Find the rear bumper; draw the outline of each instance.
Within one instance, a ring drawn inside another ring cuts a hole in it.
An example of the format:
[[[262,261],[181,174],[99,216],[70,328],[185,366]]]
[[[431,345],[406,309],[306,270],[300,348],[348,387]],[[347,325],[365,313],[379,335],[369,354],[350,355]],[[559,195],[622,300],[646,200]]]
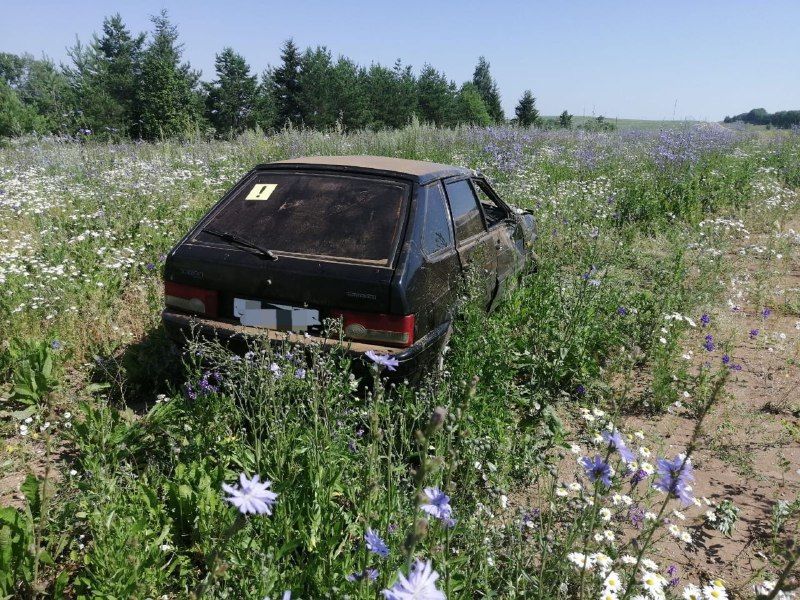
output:
[[[262,339],[266,338],[272,343],[288,343],[303,346],[317,344],[326,347],[340,347],[361,365],[367,365],[372,361],[364,355],[368,351],[390,355],[397,360],[399,364],[395,371],[386,373],[390,379],[401,379],[418,373],[432,364],[446,340],[450,322],[441,324],[408,348],[399,348],[295,333],[242,326],[232,321],[209,319],[172,310],[168,308],[162,311],[162,321],[169,336],[178,344],[183,344],[193,333],[205,339],[217,340],[237,352],[247,351],[248,339],[257,338]]]

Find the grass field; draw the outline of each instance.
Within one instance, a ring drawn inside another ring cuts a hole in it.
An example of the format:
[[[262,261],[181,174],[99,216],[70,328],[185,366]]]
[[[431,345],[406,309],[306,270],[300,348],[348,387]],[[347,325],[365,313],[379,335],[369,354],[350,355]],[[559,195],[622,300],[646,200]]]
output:
[[[348,134],[289,131],[272,136],[246,135],[234,141],[104,145],[22,140],[0,150],[0,388],[4,444],[0,452],[0,597],[137,598],[531,598],[791,598],[797,582],[800,452],[800,135],[787,133],[765,136],[700,124],[662,132],[524,132],[508,128],[440,130],[426,127]],[[159,325],[162,257],[239,175],[256,163],[309,154],[380,154],[463,165],[484,171],[507,201],[536,211],[540,269],[522,280],[493,314],[485,315],[472,301],[467,281],[444,369],[416,387],[380,385],[381,368],[373,366],[374,386],[359,386],[343,353],[257,346],[243,358],[198,340],[183,354],[170,345]],[[246,515],[231,500],[235,491],[263,500]]]

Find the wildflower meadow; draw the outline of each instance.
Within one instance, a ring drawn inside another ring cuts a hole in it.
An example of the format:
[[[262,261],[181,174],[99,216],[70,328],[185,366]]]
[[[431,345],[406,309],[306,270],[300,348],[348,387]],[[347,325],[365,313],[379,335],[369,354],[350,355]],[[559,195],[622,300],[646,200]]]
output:
[[[60,138],[18,138],[0,147],[0,425],[0,598],[214,598],[439,600],[444,598],[637,599],[800,598],[800,169],[800,131],[751,132],[709,124],[646,132],[543,131],[509,127],[440,129],[415,124],[397,131],[245,133],[231,141],[108,143]],[[536,271],[523,276],[491,315],[473,301],[471,278],[465,278],[454,332],[441,365],[421,381],[387,385],[383,377],[396,366],[392,358],[373,353],[358,370],[340,348],[276,346],[255,339],[244,356],[201,338],[176,348],[160,328],[164,254],[242,174],[256,164],[300,155],[385,154],[466,166],[484,172],[507,202],[533,210],[537,220]]]

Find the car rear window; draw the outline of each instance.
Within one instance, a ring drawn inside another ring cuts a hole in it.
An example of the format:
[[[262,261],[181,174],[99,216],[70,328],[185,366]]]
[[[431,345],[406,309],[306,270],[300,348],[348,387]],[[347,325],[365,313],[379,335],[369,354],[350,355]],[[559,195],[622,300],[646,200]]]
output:
[[[410,184],[395,180],[360,176],[295,172],[291,173],[261,173],[246,183],[233,199],[226,203],[204,227],[233,234],[276,252],[360,262],[387,264],[391,262],[405,218],[405,206],[410,193]],[[201,233],[197,236],[204,241],[219,241],[208,233]]]

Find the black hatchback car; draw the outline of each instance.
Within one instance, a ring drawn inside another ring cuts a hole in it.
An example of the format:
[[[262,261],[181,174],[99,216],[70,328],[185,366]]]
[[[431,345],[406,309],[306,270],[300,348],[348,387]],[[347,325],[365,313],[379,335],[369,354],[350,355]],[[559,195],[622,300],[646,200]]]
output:
[[[472,265],[483,280],[486,305],[491,309],[517,274],[531,266],[535,224],[531,214],[505,204],[481,175],[463,168],[427,162],[375,156],[304,157],[257,166],[246,174],[169,253],[166,260],[164,326],[180,342],[193,326],[202,336],[242,342],[251,334],[302,344],[337,344],[341,341],[323,337],[323,321],[330,318],[341,318],[346,350],[352,354],[374,353],[390,355],[399,362],[398,374],[410,373],[433,360],[449,335],[455,300],[466,270]]]

